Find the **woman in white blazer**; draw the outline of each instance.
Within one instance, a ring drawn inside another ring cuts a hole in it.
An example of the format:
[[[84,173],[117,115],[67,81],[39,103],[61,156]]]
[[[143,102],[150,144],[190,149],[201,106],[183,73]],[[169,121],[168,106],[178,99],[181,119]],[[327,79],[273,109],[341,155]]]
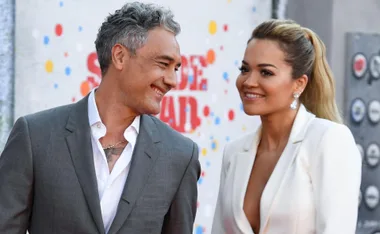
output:
[[[356,229],[361,175],[361,157],[350,130],[342,122],[336,106],[334,80],[326,60],[324,44],[314,32],[291,21],[269,20],[257,26],[248,42],[241,68],[241,73],[237,79],[236,84],[242,100],[245,113],[249,115],[261,115],[261,125],[251,133],[226,145],[223,157],[219,192],[212,230],[213,234],[354,234]]]

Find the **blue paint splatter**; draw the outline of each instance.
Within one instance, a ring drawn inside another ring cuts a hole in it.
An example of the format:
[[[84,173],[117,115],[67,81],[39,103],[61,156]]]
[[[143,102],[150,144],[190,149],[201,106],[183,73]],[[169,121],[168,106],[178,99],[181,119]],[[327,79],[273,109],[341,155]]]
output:
[[[228,135],[226,138],[227,143],[229,140],[230,142],[230,137]]]
[[[202,85],[202,90],[207,90],[207,85],[205,84]]]
[[[214,141],[211,143],[211,147],[214,151],[216,149],[217,145],[215,141]]]
[[[221,118],[217,117],[215,119],[215,125],[219,125],[220,123],[220,119]]]
[[[239,64],[238,60],[235,60],[235,66],[239,66]]]
[[[185,107],[185,111],[186,113],[189,112],[190,107],[189,109],[189,107]]]
[[[224,72],[223,74],[223,78],[224,80],[228,81],[229,76],[227,72]]]
[[[214,115],[213,111],[212,113],[211,111],[210,116],[213,117]]]
[[[200,226],[199,225],[196,229],[196,233],[194,234],[203,234],[203,228]]]
[[[48,36],[44,36],[43,43],[46,45],[50,44],[49,43],[49,37]]]
[[[243,103],[240,103],[240,110],[243,111],[245,109],[243,107]]]
[[[256,12],[256,8],[255,5],[252,9],[253,12]]]
[[[82,32],[83,29],[82,26],[79,26],[78,29],[79,32]]]
[[[54,86],[55,90],[56,89],[58,88],[58,84],[55,83]]]
[[[198,180],[198,184],[202,184],[203,180],[203,178],[201,176]]]
[[[206,167],[210,167],[211,165],[210,161],[206,161]]]
[[[59,4],[60,7],[63,7],[64,4],[63,1],[60,1]]]
[[[210,136],[210,140],[213,140],[213,136]]]
[[[70,67],[66,67],[65,69],[65,73],[68,77],[71,73],[71,68]]]
[[[193,83],[194,79],[195,78],[191,75],[189,75],[188,77],[188,81],[191,85]]]

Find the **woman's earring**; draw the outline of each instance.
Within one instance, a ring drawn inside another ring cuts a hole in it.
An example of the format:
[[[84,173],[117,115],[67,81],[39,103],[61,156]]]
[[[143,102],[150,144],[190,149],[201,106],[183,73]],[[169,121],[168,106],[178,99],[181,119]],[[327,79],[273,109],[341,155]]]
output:
[[[291,109],[294,110],[297,108],[298,104],[298,99],[300,95],[299,93],[294,93],[293,95],[294,99],[290,106]]]

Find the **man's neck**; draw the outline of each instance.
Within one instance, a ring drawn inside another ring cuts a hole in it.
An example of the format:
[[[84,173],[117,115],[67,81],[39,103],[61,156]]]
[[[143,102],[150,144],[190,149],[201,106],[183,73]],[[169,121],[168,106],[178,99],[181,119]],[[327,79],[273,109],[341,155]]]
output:
[[[126,106],[119,100],[117,96],[117,92],[111,92],[113,93],[106,92],[106,89],[102,88],[102,85],[100,85],[95,92],[95,102],[98,109],[99,115],[103,123],[108,129],[112,131],[116,131],[120,129],[126,129],[133,121],[137,115],[136,113]]]

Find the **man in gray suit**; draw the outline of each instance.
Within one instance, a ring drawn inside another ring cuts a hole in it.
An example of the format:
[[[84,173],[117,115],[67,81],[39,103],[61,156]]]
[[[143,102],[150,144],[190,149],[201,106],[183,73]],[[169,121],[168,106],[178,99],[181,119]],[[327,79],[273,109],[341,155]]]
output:
[[[179,24],[173,20],[173,16],[170,11],[155,5],[134,2],[127,4],[108,17],[100,28],[95,43],[103,78],[99,87],[77,103],[48,110],[19,118],[15,124],[0,159],[0,234],[20,234],[28,231],[32,234],[153,234],[157,233],[174,234],[191,234],[196,213],[197,193],[197,182],[200,172],[200,165],[198,159],[198,147],[194,142],[178,133],[153,116],[160,112],[160,103],[165,93],[176,85],[176,70],[180,67],[181,58],[176,36],[180,30]]]

